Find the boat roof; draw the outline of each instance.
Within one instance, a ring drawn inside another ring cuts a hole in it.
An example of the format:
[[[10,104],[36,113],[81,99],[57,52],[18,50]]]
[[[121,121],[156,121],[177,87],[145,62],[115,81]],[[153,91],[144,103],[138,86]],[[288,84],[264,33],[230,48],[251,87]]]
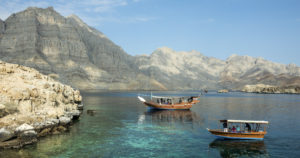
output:
[[[233,120],[229,119],[227,120],[220,120],[220,122],[236,123],[251,123],[264,124],[268,124],[269,122],[268,121],[258,120]]]
[[[196,97],[194,96],[152,96],[152,98],[164,98],[168,99],[173,98],[183,98]]]

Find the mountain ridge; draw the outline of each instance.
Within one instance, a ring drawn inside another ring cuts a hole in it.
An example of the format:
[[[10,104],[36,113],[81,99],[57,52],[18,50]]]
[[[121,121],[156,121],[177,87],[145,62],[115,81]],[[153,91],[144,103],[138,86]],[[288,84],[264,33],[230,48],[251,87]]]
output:
[[[11,15],[4,21],[0,20],[0,59],[7,62],[23,65],[38,69],[42,73],[52,76],[62,82],[73,86],[80,89],[128,90],[189,90],[212,89],[241,89],[244,85],[257,83],[280,86],[281,85],[299,85],[300,68],[294,64],[286,65],[272,62],[264,59],[247,56],[231,55],[226,60],[222,60],[212,57],[208,57],[197,51],[193,50],[188,52],[184,51],[177,52],[170,48],[166,47],[159,48],[155,50],[149,55],[145,55],[133,56],[126,53],[123,49],[108,38],[101,32],[89,26],[76,15],[71,15],[67,17],[63,17],[51,7],[45,9],[33,7],[29,7],[28,9]]]

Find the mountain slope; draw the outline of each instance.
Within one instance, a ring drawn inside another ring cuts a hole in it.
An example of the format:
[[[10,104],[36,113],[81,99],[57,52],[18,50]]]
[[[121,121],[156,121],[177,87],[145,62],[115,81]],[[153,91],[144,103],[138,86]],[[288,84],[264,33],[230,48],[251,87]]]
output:
[[[62,82],[71,84],[76,87],[81,88],[119,89],[126,89],[129,81],[136,76],[135,66],[131,64],[134,57],[128,55],[118,46],[113,43],[100,32],[88,26],[77,17],[73,15],[67,18],[63,17],[51,8],[44,9],[31,7],[21,12],[11,15],[5,22],[5,28],[0,38],[0,55],[2,60],[13,63],[24,65],[35,68],[46,74],[56,74],[59,78]]]

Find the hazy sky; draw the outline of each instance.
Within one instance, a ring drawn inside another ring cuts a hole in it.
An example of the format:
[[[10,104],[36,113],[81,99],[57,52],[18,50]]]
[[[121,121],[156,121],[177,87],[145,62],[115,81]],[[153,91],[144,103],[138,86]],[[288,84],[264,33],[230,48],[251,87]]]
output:
[[[11,14],[25,9],[29,6],[45,7],[52,6],[60,13],[65,16],[72,14],[76,14],[88,24],[102,32],[115,43],[120,46],[128,53],[133,55],[140,54],[150,54],[157,48],[164,46],[169,47],[177,51],[185,51],[196,50],[207,56],[225,59],[232,54],[247,55],[257,57],[262,57],[268,60],[286,64],[293,63],[300,65],[300,0],[73,0],[49,0],[45,1],[29,0],[0,0],[0,17],[3,21]]]

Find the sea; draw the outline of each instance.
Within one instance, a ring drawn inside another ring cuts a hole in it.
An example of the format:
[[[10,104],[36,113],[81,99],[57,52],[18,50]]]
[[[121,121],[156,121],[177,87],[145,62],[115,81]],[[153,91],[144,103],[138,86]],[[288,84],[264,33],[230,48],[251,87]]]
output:
[[[151,95],[168,96],[191,96],[200,95],[199,91],[156,91],[150,92],[146,91],[114,92],[82,91],[84,109],[79,120],[74,122],[68,131],[58,135],[53,135],[41,138],[36,144],[28,145],[21,149],[0,150],[0,158],[29,157],[46,158],[50,157],[57,158],[65,158],[74,157],[83,158],[120,157],[139,158],[160,157],[164,158],[169,157],[189,158],[196,157],[291,157],[300,158],[300,95],[286,94],[265,94],[243,93],[238,92],[222,93],[211,92],[201,95],[200,102],[196,104],[189,110],[150,110],[137,99],[138,95],[143,96],[148,100]],[[269,122],[265,139],[260,141],[252,140],[218,140],[206,130],[211,129],[220,128],[219,120],[223,119],[256,120],[265,120]]]

